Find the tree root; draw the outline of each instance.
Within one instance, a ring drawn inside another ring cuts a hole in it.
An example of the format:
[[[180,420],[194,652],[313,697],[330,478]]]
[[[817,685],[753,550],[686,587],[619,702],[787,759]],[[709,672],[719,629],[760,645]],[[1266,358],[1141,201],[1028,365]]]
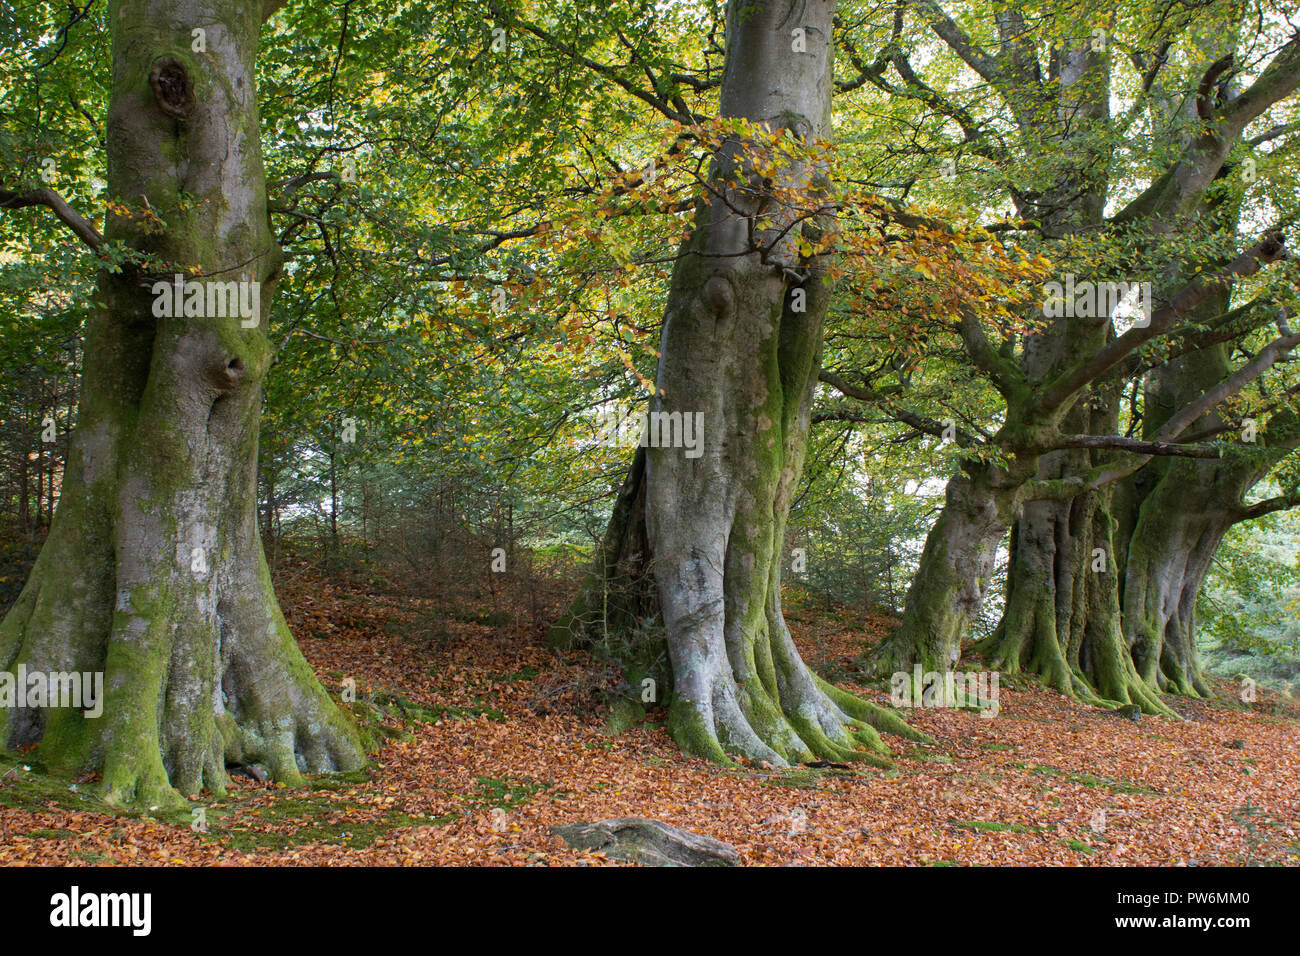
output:
[[[860,763],[886,769],[895,767],[891,750],[880,737],[881,731],[919,742],[932,743],[932,738],[909,726],[899,715],[857,697],[813,675],[810,694],[803,695],[796,706],[782,708],[763,690],[755,690],[752,682],[738,693],[728,676],[715,680],[710,700],[697,703],[678,693],[669,708],[667,728],[674,741],[687,752],[733,767],[732,755],[779,768],[819,760]]]

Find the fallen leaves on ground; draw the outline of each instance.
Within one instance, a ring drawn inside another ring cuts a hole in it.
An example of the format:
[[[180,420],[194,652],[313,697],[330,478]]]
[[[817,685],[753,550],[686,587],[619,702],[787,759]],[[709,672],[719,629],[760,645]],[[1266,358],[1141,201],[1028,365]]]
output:
[[[932,747],[889,738],[898,756],[898,770],[722,768],[681,754],[658,724],[607,734],[598,705],[618,676],[583,653],[551,651],[530,627],[481,624],[475,615],[425,599],[374,594],[299,566],[279,581],[287,615],[306,655],[335,695],[350,676],[364,701],[401,701],[391,712],[402,725],[363,776],[314,778],[311,788],[287,789],[235,775],[227,800],[200,801],[208,832],[195,832],[183,819],[113,815],[77,801],[94,782],[43,781],[50,799],[35,799],[21,764],[0,772],[0,864],[317,865],[527,865],[612,863],[598,854],[569,850],[550,831],[557,824],[635,815],[655,818],[732,843],[748,865],[902,864],[1207,865],[1300,862],[1300,725],[1293,710],[1219,702],[1176,702],[1187,720],[1143,718],[1137,723],[1072,702],[1028,682],[1002,683],[997,717],[959,710],[909,710],[907,719],[936,739]],[[806,610],[791,625],[806,657],[847,688],[884,704],[884,695],[852,684],[853,661],[888,622],[881,617],[852,623]]]

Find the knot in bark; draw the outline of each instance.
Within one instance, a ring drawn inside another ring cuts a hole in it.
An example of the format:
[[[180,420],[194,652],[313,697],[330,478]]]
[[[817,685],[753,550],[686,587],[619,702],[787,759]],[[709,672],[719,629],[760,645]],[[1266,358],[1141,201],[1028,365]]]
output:
[[[1260,252],[1262,260],[1269,263],[1287,258],[1286,239],[1285,235],[1279,231],[1268,233],[1260,242]]]
[[[163,56],[156,60],[150,74],[149,82],[161,110],[168,115],[180,119],[187,118],[193,111],[195,104],[193,89],[186,67],[177,58],[170,56]]]
[[[703,304],[719,321],[730,317],[734,309],[734,294],[730,282],[724,277],[720,275],[714,275],[705,284],[699,295]]]

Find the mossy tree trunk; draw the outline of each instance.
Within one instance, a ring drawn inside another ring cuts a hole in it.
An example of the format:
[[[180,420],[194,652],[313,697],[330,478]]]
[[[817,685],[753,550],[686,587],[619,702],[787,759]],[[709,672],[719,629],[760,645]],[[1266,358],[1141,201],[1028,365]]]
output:
[[[1157,672],[1162,658],[1181,674],[1174,687],[1194,687],[1199,681],[1194,644],[1183,628],[1190,624],[1199,580],[1218,543],[1233,494],[1193,497],[1208,488],[1206,477],[1179,491],[1177,479],[1164,486],[1160,496],[1145,500],[1158,476],[1226,474],[1236,466],[1212,460],[1157,460],[1117,486],[1091,487],[1085,476],[1107,470],[1120,475],[1147,459],[1101,450],[1076,447],[1044,454],[1035,483],[1063,488],[1074,481],[1081,494],[1025,495],[1026,503],[1012,533],[1006,608],[1000,626],[977,648],[993,668],[1033,673],[1065,694],[1137,705],[1149,713],[1173,713],[1158,697],[1166,682]],[[1108,221],[1103,215],[1106,186],[1067,168],[1080,187],[1049,207],[1067,216],[1063,223],[1043,222],[1043,236],[1068,235],[1069,214],[1089,231],[1147,232],[1154,245],[1169,234],[1201,225],[1231,226],[1236,212],[1212,185],[1231,171],[1225,163],[1233,143],[1265,104],[1289,95],[1300,80],[1294,42],[1282,51],[1248,93],[1239,97],[1219,78],[1230,57],[1207,66],[1197,98],[1181,98],[1171,107],[1192,119],[1172,168]],[[1147,389],[1142,437],[1153,443],[1199,432],[1216,419],[1201,399],[1218,391],[1222,399],[1241,387],[1222,347],[1193,349],[1188,356],[1154,372],[1151,380],[1182,381],[1160,399]],[[1189,262],[1156,277],[1157,300],[1187,302],[1173,313],[1167,305],[1156,310],[1147,333],[1176,317],[1181,328],[1217,323],[1228,308],[1235,275],[1253,273],[1229,268],[1223,280],[1198,296],[1189,295],[1206,263]],[[1084,401],[1066,413],[1061,430],[1076,435],[1119,435],[1120,379],[1112,374],[1093,382]],[[1067,319],[1047,331],[1068,356],[1102,355],[1121,346],[1108,318],[1092,327]],[[1088,95],[1084,84],[1083,116],[1105,121],[1108,100]],[[1109,58],[1098,58],[1084,69],[1098,77],[1091,90],[1105,91]],[[1153,120],[1180,130],[1179,117],[1159,114]],[[1025,372],[1041,381],[1027,344]],[[1163,633],[1172,627],[1170,649],[1165,653]],[[1075,128],[1080,136],[1088,133],[1086,121]],[[1257,364],[1260,375],[1272,360]],[[1197,422],[1193,408],[1206,412]],[[1119,339],[1134,338],[1132,328]]]
[[[1244,497],[1295,444],[1292,414],[1283,411],[1260,433],[1252,451],[1219,459],[1157,458],[1114,487],[1093,491],[1066,502],[1028,502],[1013,531],[1005,612],[996,632],[977,647],[992,667],[1005,671],[1033,673],[1063,693],[1095,703],[1135,704],[1150,714],[1171,714],[1160,693],[1207,696],[1195,643],[1195,603],[1222,537],[1234,523],[1254,515]],[[1232,372],[1227,345],[1217,344],[1190,352],[1151,372],[1145,389],[1143,435],[1153,438],[1174,413],[1226,379]],[[1096,395],[1087,429],[1095,435],[1116,431],[1119,397],[1112,392]],[[1055,468],[1060,475],[1081,474],[1097,464],[1098,453],[1073,451],[1044,456],[1044,469]],[[1210,323],[1226,312],[1231,296],[1227,290],[1210,298],[1190,316],[1194,322]],[[1217,433],[1226,425],[1219,413],[1209,412],[1192,425],[1191,432]]]
[[[912,674],[918,664],[924,672],[950,670],[960,657],[963,637],[979,613],[995,568],[997,553],[1015,517],[1020,498],[1020,482],[1009,473],[993,466],[971,463],[966,471],[950,480],[946,488],[944,509],[927,535],[918,569],[909,588],[901,624],[876,646],[870,663],[875,674],[886,676],[893,673]]]
[[[1152,492],[1143,501],[1129,546],[1122,591],[1123,621],[1135,666],[1147,685],[1187,696],[1208,696],[1195,644],[1194,611],[1197,594],[1224,534],[1234,521],[1234,510],[1214,500],[1217,492],[1227,490],[1217,487],[1226,474],[1180,461],[1167,468]]]
[[[1122,589],[1123,626],[1138,670],[1149,685],[1186,696],[1210,696],[1200,666],[1195,637],[1195,608],[1197,597],[1220,543],[1231,526],[1270,510],[1252,508],[1245,497],[1297,443],[1296,415],[1285,406],[1271,415],[1248,443],[1242,443],[1240,429],[1215,411],[1197,422],[1193,430],[1223,434],[1238,447],[1222,460],[1173,460],[1153,462],[1137,475],[1128,490],[1135,516],[1127,542]],[[1155,431],[1183,403],[1222,380],[1232,369],[1228,344],[1217,344],[1175,359],[1149,376],[1146,391],[1144,431]],[[1214,305],[1224,312],[1230,301],[1225,294]],[[1274,502],[1288,508],[1290,501]]]
[[[1119,536],[1114,486],[1106,486],[1060,500],[1027,500],[1015,523],[1008,555],[1005,608],[996,630],[974,648],[990,667],[1005,674],[1030,673],[1062,693],[1096,704],[1107,702],[1138,705],[1144,712],[1170,714],[1153,687],[1144,681],[1134,665],[1121,629],[1120,586],[1125,565],[1125,538]],[[1118,390],[1113,386],[1091,388],[1088,399],[1066,414],[1065,427],[1075,434],[1114,434],[1118,432]],[[1038,479],[1050,482],[1088,473],[1113,454],[1080,449],[1063,449],[1045,454],[1039,464]],[[1077,323],[1067,338],[1090,335]],[[1091,338],[1105,334],[1107,322],[1091,329]],[[1084,344],[1095,349],[1099,341]]]
[[[644,530],[672,678],[667,729],[684,750],[722,762],[732,754],[777,765],[822,758],[889,763],[877,728],[919,738],[898,717],[823,682],[803,662],[784,620],[780,595],[786,520],[803,467],[829,294],[826,256],[802,260],[796,252],[800,236],[817,240],[832,222],[779,198],[817,182],[818,170],[788,162],[769,184],[747,166],[740,144],[730,143],[713,159],[713,196],[698,209],[694,230],[678,255],[666,306],[654,412],[703,417],[703,454],[692,458],[680,447],[648,447],[644,452]],[[720,112],[811,142],[829,129],[833,1],[730,0]],[[634,555],[638,568],[648,566],[638,543],[640,479],[635,465],[610,527],[601,578],[640,582],[640,573],[617,567],[618,556]],[[597,602],[585,597],[578,602],[591,617]],[[596,595],[603,586],[593,579],[585,594]]]
[[[1005,674],[1025,673],[1035,675],[1060,692],[1094,704],[1134,704],[1147,713],[1169,714],[1154,685],[1144,680],[1136,668],[1121,627],[1120,586],[1125,565],[1117,546],[1117,526],[1112,503],[1114,489],[1108,487],[1088,492],[1065,501],[1028,501],[1013,530],[1008,567],[1006,606],[996,630],[974,648],[988,666]]]
[[[1042,536],[1072,508],[1070,499],[1026,505],[1026,485],[1036,477],[1058,477],[1071,452],[1042,453],[1043,436],[1073,429],[1074,422],[1088,416],[1086,400],[1064,402],[1059,408],[1039,408],[1034,392],[1041,384],[1095,352],[1106,342],[1107,325],[1089,317],[1046,320],[1035,314],[1042,330],[1025,338],[1017,375],[997,367],[1010,360],[992,355],[987,343],[967,333],[962,333],[975,364],[991,375],[1007,403],[1005,423],[992,442],[1011,452],[1005,465],[968,464],[947,485],[945,509],[928,534],[918,569],[912,581],[901,626],[875,649],[871,667],[877,674],[910,673],[918,663],[926,670],[946,671],[961,657],[963,640],[981,610],[998,553],[1023,507],[1032,507],[1041,525],[1024,533]],[[1057,244],[1076,233],[1092,231],[1101,222],[1106,201],[1106,183],[1099,175],[1098,131],[1108,122],[1110,82],[1106,58],[1085,44],[1052,48],[1050,84],[1039,83],[1036,43],[1015,15],[999,20],[1003,48],[1001,77],[993,83],[1010,105],[1027,159],[1033,157],[1054,175],[1040,191],[1012,192],[1022,217],[1037,220],[1043,238]],[[1055,609],[1049,596],[1027,596],[1021,611],[1026,625],[1050,637],[1055,627]],[[1011,568],[1027,582],[1042,578],[1042,567]],[[1038,664],[1065,679],[1058,654]]]
[[[120,238],[155,261],[198,268],[190,280],[260,283],[259,325],[248,328],[241,314],[155,318],[153,282],[171,279],[132,267],[99,276],[100,307],[89,322],[79,419],[54,525],[22,594],[0,627],[0,665],[9,670],[104,672],[105,703],[99,718],[71,708],[0,710],[0,743],[10,748],[38,744],[38,759],[55,771],[102,771],[104,792],[111,802],[168,805],[201,791],[224,792],[227,763],[264,762],[276,780],[299,783],[302,772],[358,768],[365,759],[357,731],[313,675],[279,612],[257,530],[256,471],[262,381],[271,361],[266,317],[282,260],[267,217],[254,70],[262,12],[258,4],[223,5],[212,0],[114,0],[109,9],[113,72],[107,140],[110,195],[134,214],[110,217],[107,239]],[[162,221],[150,228],[141,217],[147,207]],[[203,29],[202,51],[191,31]]]

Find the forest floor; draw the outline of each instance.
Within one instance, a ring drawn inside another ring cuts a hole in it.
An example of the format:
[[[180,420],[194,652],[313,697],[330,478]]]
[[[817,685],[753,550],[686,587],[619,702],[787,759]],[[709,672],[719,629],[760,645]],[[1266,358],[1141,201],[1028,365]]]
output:
[[[532,624],[497,624],[502,619],[462,603],[388,595],[291,561],[277,575],[286,614],[305,653],[329,688],[354,678],[361,708],[386,721],[389,736],[370,771],[314,778],[308,788],[288,789],[237,775],[226,800],[201,801],[206,831],[191,814],[115,814],[93,800],[93,778],[76,784],[43,776],[21,761],[0,762],[0,864],[329,864],[605,864],[604,856],[567,849],[550,830],[559,824],[635,815],[655,818],[732,843],[745,864],[1082,865],[1227,865],[1300,863],[1300,710],[1264,691],[1251,706],[1236,701],[1226,682],[1217,701],[1174,701],[1186,719],[1128,718],[1077,704],[1024,681],[1002,682],[997,717],[944,709],[911,709],[905,716],[936,740],[930,747],[887,737],[898,758],[896,770],[722,768],[681,754],[657,723],[614,734],[604,722],[605,700],[619,677],[583,653],[549,650]],[[884,704],[887,695],[853,683],[854,662],[889,622],[831,608],[792,614],[791,626],[808,660],[840,685]]]

